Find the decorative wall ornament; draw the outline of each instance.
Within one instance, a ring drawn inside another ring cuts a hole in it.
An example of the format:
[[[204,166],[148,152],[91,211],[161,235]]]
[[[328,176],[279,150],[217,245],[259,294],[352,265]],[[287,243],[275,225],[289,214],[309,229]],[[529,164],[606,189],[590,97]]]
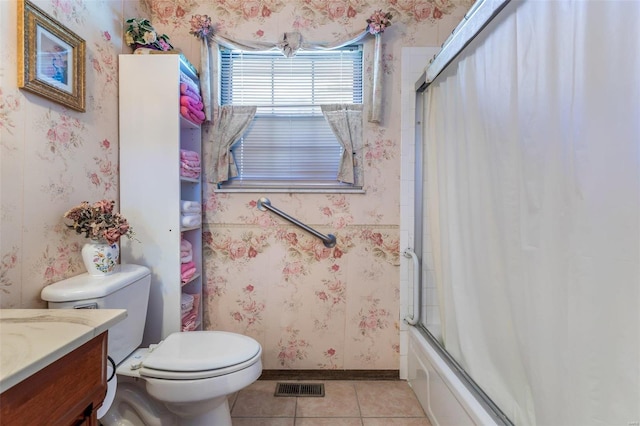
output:
[[[382,12],[382,10],[376,10],[369,19],[367,19],[368,26],[367,29],[370,34],[375,35],[384,32],[385,29],[391,25],[392,14],[388,12]]]
[[[22,88],[78,111],[85,112],[85,41],[53,18],[28,1],[24,0],[18,0],[18,87]]]

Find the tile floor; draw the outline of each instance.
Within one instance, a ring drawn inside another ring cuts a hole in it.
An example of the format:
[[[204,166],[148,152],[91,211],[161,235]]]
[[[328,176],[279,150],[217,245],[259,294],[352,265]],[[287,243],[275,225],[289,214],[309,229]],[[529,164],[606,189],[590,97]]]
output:
[[[230,397],[230,403],[233,426],[409,426],[431,426],[415,395],[406,381],[370,381],[366,380],[352,381],[303,381],[307,383],[325,383],[325,397],[274,397],[276,383],[284,381],[260,380]]]

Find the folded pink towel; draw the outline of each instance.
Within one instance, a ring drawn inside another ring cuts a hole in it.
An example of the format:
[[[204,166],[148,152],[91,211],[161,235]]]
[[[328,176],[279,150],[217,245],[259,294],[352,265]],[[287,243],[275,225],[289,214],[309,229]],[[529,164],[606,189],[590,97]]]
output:
[[[194,262],[193,261],[181,265],[181,273],[183,273],[188,270],[195,267],[196,266]]]
[[[195,115],[190,113],[186,108],[186,107],[182,106],[180,112],[183,117],[189,121],[197,125],[199,125],[203,123],[205,119],[200,119]]]
[[[186,240],[182,239],[181,242],[180,254],[181,258],[181,263],[187,263],[192,261],[192,246],[190,242]]]
[[[185,96],[184,95],[180,97],[180,102],[181,106],[188,106],[194,109],[201,111],[203,110],[203,103],[200,101],[196,100],[191,97]]]
[[[181,163],[180,165],[181,169],[185,170],[198,171],[198,172],[201,171],[201,168],[198,163],[193,164],[195,163],[190,164],[186,163]]]
[[[180,151],[180,158],[182,159],[195,160],[200,161],[200,157],[198,153],[194,151],[182,149]]]
[[[192,109],[191,107],[187,106],[181,106],[180,109],[181,114],[186,118],[196,122],[198,121],[202,122],[205,118],[205,113],[201,110]]]
[[[183,238],[180,242],[180,247],[181,251],[184,250],[192,251],[192,244],[187,240]]]
[[[181,174],[185,175],[184,174],[184,172],[195,173],[199,174],[201,172],[201,168],[200,167],[190,166],[186,164],[181,164]]]
[[[190,113],[194,115],[199,118],[202,118],[204,121],[205,116],[203,110],[201,109],[199,109],[194,106],[190,105],[186,105],[186,107]]]
[[[192,331],[196,330],[197,326],[197,315],[193,313],[189,313],[184,317],[182,319],[182,331],[185,332]]]
[[[199,170],[201,169],[200,165],[201,167],[200,161],[184,160],[183,158],[180,163],[180,167],[190,170]]]
[[[195,179],[199,178],[200,174],[200,171],[195,171],[181,168],[180,175],[183,177]]]
[[[200,172],[203,171],[198,167],[191,167],[184,166],[180,167],[180,175],[188,177],[196,177],[200,176]]]
[[[195,318],[197,315],[197,313],[193,312],[193,308],[190,308],[189,310],[183,313],[181,311],[181,315],[182,323],[184,324],[191,319],[195,319]]]
[[[183,263],[181,265],[181,279],[182,283],[186,283],[188,281],[195,275],[196,271],[196,266],[194,262],[190,261],[191,262]]]
[[[180,158],[180,163],[181,167],[190,168],[196,168],[200,167],[200,160],[195,160],[182,158],[181,160]]]
[[[182,283],[186,283],[195,275],[196,269],[197,268],[193,268],[186,271],[182,274],[181,275],[181,279]]]
[[[199,312],[200,300],[200,294],[196,293],[190,295],[193,296],[193,310],[191,310],[197,314]]]

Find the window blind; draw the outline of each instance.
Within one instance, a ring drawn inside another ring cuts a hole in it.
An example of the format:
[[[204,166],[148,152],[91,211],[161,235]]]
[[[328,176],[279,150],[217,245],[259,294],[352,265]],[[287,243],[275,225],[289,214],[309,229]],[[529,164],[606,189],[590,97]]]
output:
[[[334,103],[362,103],[362,52],[357,46],[331,51],[298,52],[294,58],[287,58],[279,52],[246,52],[231,50],[221,50],[221,104],[244,105],[257,105],[256,116],[248,130],[232,149],[240,175],[221,186],[226,187],[243,186],[297,186],[301,187],[342,186],[336,180],[342,148],[322,114],[320,105]]]

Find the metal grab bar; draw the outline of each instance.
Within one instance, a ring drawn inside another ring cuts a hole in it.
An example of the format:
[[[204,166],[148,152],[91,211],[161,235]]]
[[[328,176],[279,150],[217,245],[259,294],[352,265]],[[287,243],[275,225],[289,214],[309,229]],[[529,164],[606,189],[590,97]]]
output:
[[[276,208],[272,206],[269,199],[262,197],[257,202],[257,208],[263,211],[269,210],[290,222],[315,236],[320,239],[321,239],[325,247],[329,248],[333,248],[336,244],[336,237],[332,234],[325,235],[304,224],[292,217]]]
[[[420,263],[418,258],[414,251],[410,248],[407,248],[403,253],[404,256],[412,259],[413,267],[413,314],[405,316],[405,321],[410,325],[415,326],[419,322],[420,312]]]

